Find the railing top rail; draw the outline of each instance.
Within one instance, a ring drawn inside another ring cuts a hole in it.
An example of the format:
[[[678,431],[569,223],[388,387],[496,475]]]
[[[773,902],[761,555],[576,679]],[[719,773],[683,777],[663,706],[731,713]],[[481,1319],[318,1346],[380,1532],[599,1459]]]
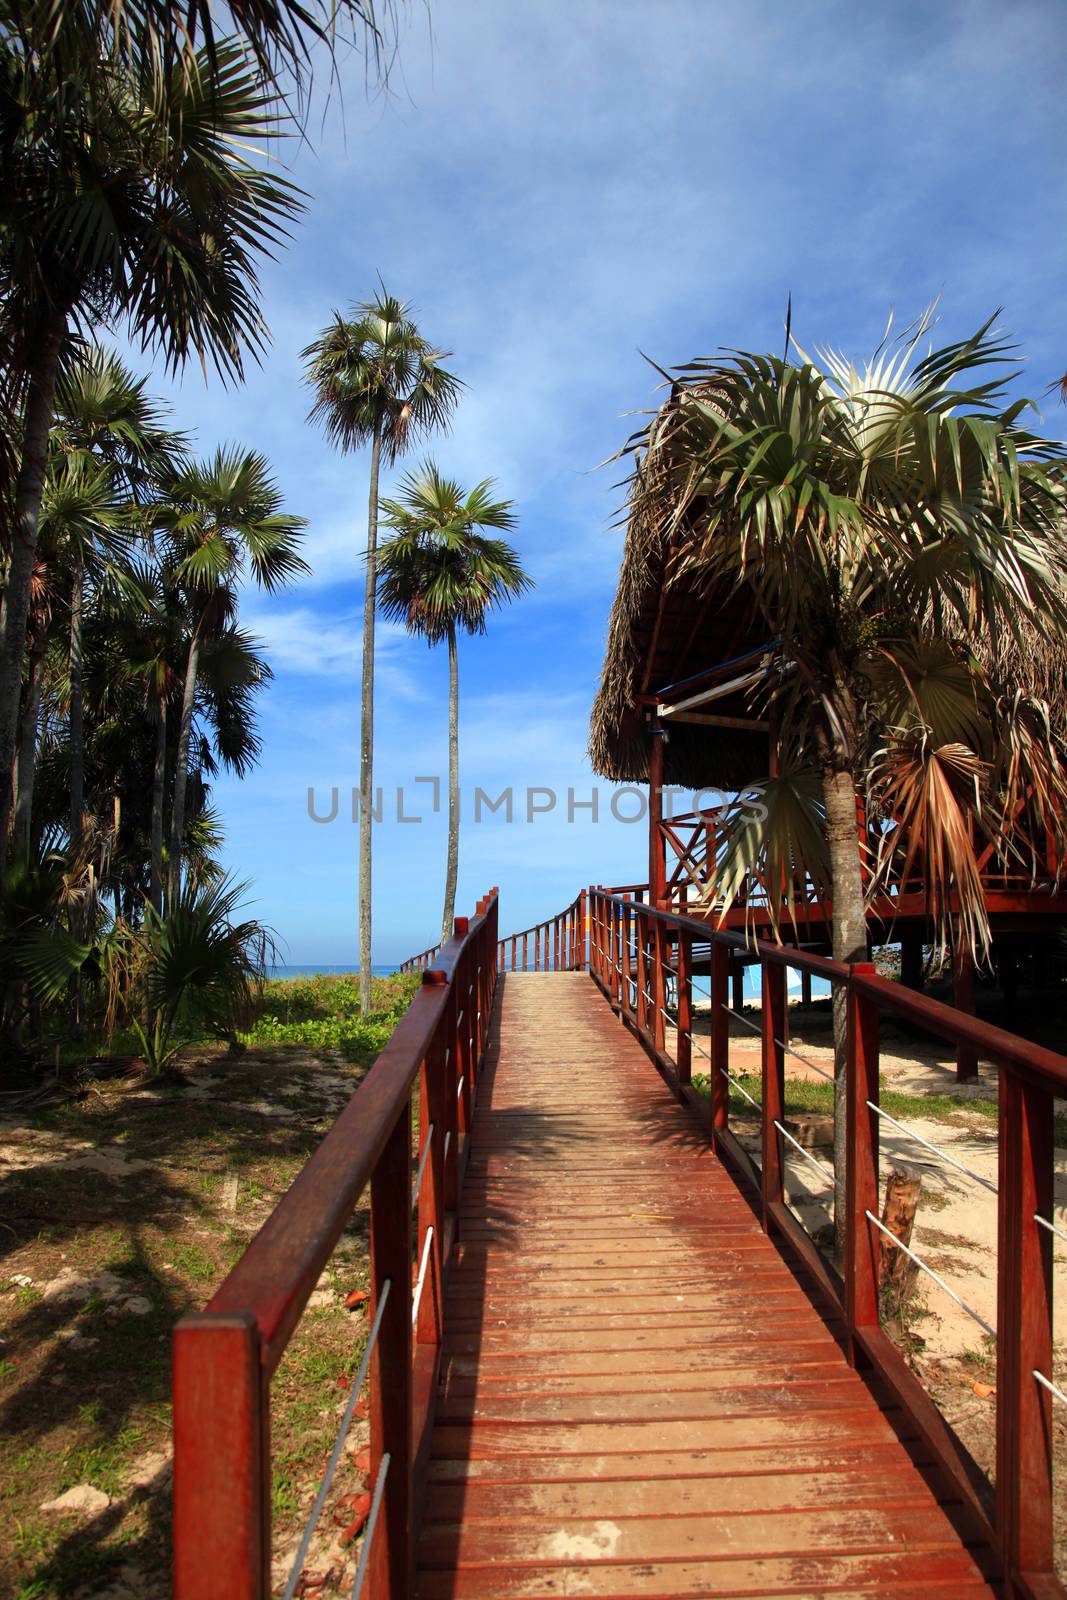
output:
[[[610,891],[597,891],[617,905],[691,934],[697,942],[719,943],[761,958],[772,965],[785,966],[834,983],[844,983],[879,1006],[957,1045],[968,1046],[1006,1069],[1039,1082],[1059,1095],[1067,1096],[1067,1057],[1022,1038],[935,999],[872,973],[856,971],[847,964],[792,947],[711,926],[708,922],[646,906],[637,906]]]
[[[442,945],[435,967],[424,973],[422,985],[361,1084],[293,1184],[211,1300],[207,1313],[248,1313],[258,1324],[266,1369],[273,1373],[319,1276],[410,1097],[416,1076],[441,1020],[460,958],[481,930],[496,894],[488,897],[483,911],[469,919],[467,931]]]

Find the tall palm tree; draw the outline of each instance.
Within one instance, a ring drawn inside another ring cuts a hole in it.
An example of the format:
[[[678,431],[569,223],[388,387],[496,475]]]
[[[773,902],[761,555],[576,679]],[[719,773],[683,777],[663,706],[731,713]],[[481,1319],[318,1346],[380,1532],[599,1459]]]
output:
[[[371,443],[364,606],[361,699],[359,837],[359,921],[360,1003],[365,1015],[371,1007],[372,929],[371,834],[373,794],[374,631],[380,466],[383,459],[390,465],[418,438],[448,425],[459,399],[462,383],[440,364],[451,353],[434,349],[419,332],[408,306],[387,294],[383,288],[373,300],[355,305],[348,319],[335,312],[333,322],[303,351],[307,381],[316,394],[308,420],[323,424],[327,437],[345,453]]]
[[[11,771],[37,530],[58,375],[71,334],[109,322],[120,323],[174,368],[194,353],[224,374],[240,375],[245,352],[259,353],[268,337],[257,299],[256,262],[286,236],[286,225],[302,208],[298,190],[241,154],[276,134],[282,106],[237,45],[226,40],[163,71],[149,51],[132,61],[119,53],[97,60],[95,72],[55,74],[53,63],[15,18],[0,33],[0,141],[5,154],[0,213],[0,342],[4,353],[3,411],[9,427],[18,422],[18,445],[5,456],[16,474],[10,492],[13,509],[0,654],[0,839],[6,839],[11,799],[7,774]]]
[[[72,523],[65,540],[70,589],[69,672],[70,685],[71,843],[76,850],[81,844],[84,791],[83,632],[87,585],[96,594],[122,585],[124,564],[137,521],[127,513],[150,496],[155,481],[176,469],[186,450],[186,439],[164,426],[164,407],[146,394],[146,379],[138,379],[116,354],[92,346],[59,374],[55,399],[56,422],[49,449],[66,461],[68,476],[94,493],[98,506],[95,517]]]
[[[1027,432],[1018,422],[1026,403],[1005,400],[1012,349],[987,323],[971,338],[917,357],[931,321],[929,312],[894,351],[884,344],[862,371],[830,352],[817,360],[742,353],[681,368],[672,400],[635,442],[640,455],[631,483],[632,504],[672,541],[672,579],[714,593],[719,604],[747,605],[781,644],[782,671],[765,689],[783,733],[781,774],[760,787],[767,815],[742,807],[724,835],[715,888],[728,905],[754,869],[767,886],[771,914],[785,916],[810,882],[832,894],[832,954],[842,962],[866,960],[867,935],[857,800],[872,777],[892,825],[883,835],[882,863],[894,851],[910,864],[919,848],[945,924],[951,887],[961,910],[955,937],[980,946],[986,912],[969,831],[994,760],[1004,780],[996,800],[1005,823],[1028,790],[1062,805],[1067,789],[1035,663],[1059,655],[1058,635],[1067,621],[1061,449]],[[838,1217],[842,1221],[846,1013],[841,990],[834,1003]],[[985,381],[959,382],[976,369]],[[1056,826],[1057,803],[1044,808]]]
[[[267,460],[259,453],[231,448],[219,449],[209,461],[188,463],[166,486],[166,498],[155,510],[155,521],[163,539],[166,560],[189,609],[190,622],[175,765],[170,854],[170,899],[179,891],[191,736],[202,655],[232,627],[236,609],[235,585],[246,574],[269,593],[309,570],[299,553],[299,535],[307,520],[282,509],[282,498],[270,475]]]
[[[511,501],[493,499],[494,480],[486,478],[466,494],[456,481],[443,478],[432,460],[403,480],[400,499],[383,501],[384,521],[394,535],[382,548],[377,588],[378,603],[385,616],[404,622],[410,632],[424,637],[430,645],[447,642],[449,669],[449,817],[447,865],[441,940],[451,937],[457,888],[459,841],[459,698],[457,636],[461,629],[472,635],[486,632],[488,612],[524,594],[533,585],[512,546],[502,540],[485,536],[481,529],[511,530],[516,521]]]

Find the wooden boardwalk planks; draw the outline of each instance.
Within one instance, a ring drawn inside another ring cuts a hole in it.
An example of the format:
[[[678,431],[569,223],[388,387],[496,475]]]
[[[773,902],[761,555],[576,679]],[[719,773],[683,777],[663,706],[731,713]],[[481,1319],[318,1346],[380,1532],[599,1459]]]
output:
[[[419,1552],[420,1600],[534,1600],[559,1596],[636,1597],[786,1595],[992,1596],[980,1554],[970,1550],[932,1487],[922,1449],[878,1404],[844,1359],[833,1322],[823,1317],[760,1228],[743,1196],[585,974],[509,974],[502,980],[492,1043],[480,1090],[445,1314],[444,1359]]]

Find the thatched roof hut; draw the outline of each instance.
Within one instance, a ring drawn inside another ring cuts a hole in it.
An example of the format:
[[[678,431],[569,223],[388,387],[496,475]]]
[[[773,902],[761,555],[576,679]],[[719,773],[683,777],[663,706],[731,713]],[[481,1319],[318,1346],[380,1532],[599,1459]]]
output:
[[[589,752],[595,772],[615,782],[648,782],[650,750],[649,720],[654,701],[668,687],[767,645],[769,628],[752,598],[732,587],[715,589],[691,561],[693,530],[698,527],[703,505],[695,494],[681,519],[671,515],[678,482],[662,493],[669,463],[687,428],[686,387],[677,383],[647,432],[645,452],[635,468],[619,583],[609,620],[606,655],[591,717]],[[733,792],[768,773],[768,734],[758,726],[759,706],[749,689],[705,707],[717,717],[670,719],[663,755],[663,783]],[[1067,640],[1024,614],[1017,619],[1017,633],[966,639],[1007,694],[1022,693],[1045,703],[1060,750],[1067,753]],[[946,617],[935,631],[945,638],[962,637],[952,617]],[[714,390],[703,387],[699,399],[714,404]],[[756,728],[726,726],[732,721],[758,723]]]
[[[634,486],[617,591],[611,613],[600,688],[592,707],[589,752],[595,772],[615,782],[646,782],[649,770],[648,705],[656,694],[707,669],[741,657],[767,642],[767,628],[752,603],[736,593],[709,592],[696,582],[691,568],[679,577],[674,560],[684,539],[684,529],[663,520],[661,499],[655,494],[656,452],[666,444],[660,426],[670,419],[676,396],[672,395],[651,430],[650,448],[639,467],[640,480]],[[664,753],[663,783],[695,788],[735,790],[768,772],[768,739],[766,731],[672,721]],[[739,693],[713,707],[722,720],[756,720],[750,700]],[[699,503],[692,504],[689,523],[699,514]]]

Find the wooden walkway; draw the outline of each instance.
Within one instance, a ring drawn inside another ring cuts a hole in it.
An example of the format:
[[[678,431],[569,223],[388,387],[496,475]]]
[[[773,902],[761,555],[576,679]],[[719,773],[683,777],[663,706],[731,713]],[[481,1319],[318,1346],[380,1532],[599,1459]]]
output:
[[[834,1328],[759,1226],[744,1196],[585,974],[508,974],[500,983],[491,1047],[481,1083],[445,1315],[443,1374],[418,1558],[420,1600],[479,1600],[588,1595],[594,1597],[936,1595],[962,1600],[995,1594],[962,1537],[899,1413],[880,1406],[844,1358]]]

